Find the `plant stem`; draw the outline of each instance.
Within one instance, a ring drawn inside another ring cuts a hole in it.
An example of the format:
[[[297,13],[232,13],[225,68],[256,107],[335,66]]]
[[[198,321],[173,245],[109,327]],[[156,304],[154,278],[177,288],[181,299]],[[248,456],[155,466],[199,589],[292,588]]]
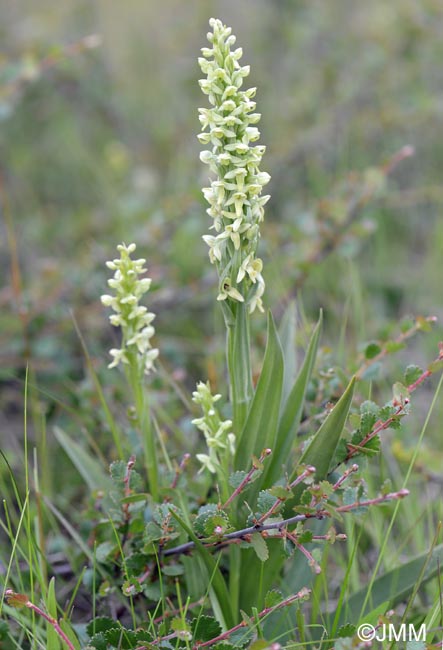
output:
[[[231,322],[226,320],[227,330],[227,360],[230,383],[230,392],[233,411],[233,427],[236,434],[240,433],[245,423],[253,393],[252,377],[250,353],[250,340],[249,317],[247,306],[238,302],[234,307],[234,317]]]
[[[136,414],[140,429],[144,451],[147,474],[148,474],[149,488],[154,501],[158,501],[158,469],[154,435],[153,429],[150,416],[150,408],[146,390],[144,389],[143,374],[140,373],[138,363],[136,358],[129,358],[129,380],[133,392]]]

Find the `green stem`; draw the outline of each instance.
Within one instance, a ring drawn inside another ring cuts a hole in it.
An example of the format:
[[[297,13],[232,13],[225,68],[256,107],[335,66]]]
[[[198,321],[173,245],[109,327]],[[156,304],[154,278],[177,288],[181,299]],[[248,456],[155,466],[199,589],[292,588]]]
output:
[[[240,433],[244,426],[253,392],[250,349],[249,315],[246,304],[236,303],[233,310],[233,320],[226,321],[227,329],[227,360],[230,383],[230,393],[233,410],[233,427],[236,434]]]
[[[149,484],[149,488],[154,501],[158,501],[158,468],[154,432],[151,421],[149,401],[144,385],[143,376],[140,375],[137,359],[129,358],[130,373],[129,378],[133,393],[136,413],[141,435]]]

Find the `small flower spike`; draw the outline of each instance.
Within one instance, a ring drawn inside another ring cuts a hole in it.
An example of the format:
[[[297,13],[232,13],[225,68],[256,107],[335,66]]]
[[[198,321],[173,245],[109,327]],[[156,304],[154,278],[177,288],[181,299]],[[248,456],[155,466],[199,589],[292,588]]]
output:
[[[141,372],[148,375],[154,368],[154,362],[159,353],[158,349],[152,347],[151,340],[155,332],[152,322],[156,315],[148,311],[147,308],[139,304],[140,299],[150,289],[151,279],[138,277],[146,272],[145,259],[132,260],[131,255],[136,250],[136,244],[127,245],[122,244],[116,247],[120,254],[120,258],[107,262],[107,267],[114,271],[114,276],[107,281],[114,295],[101,295],[102,304],[113,309],[114,313],[109,317],[112,325],[121,328],[122,334],[122,344],[120,349],[110,349],[112,360],[108,367],[112,368],[117,366],[121,363],[128,364],[130,358],[135,359]]]

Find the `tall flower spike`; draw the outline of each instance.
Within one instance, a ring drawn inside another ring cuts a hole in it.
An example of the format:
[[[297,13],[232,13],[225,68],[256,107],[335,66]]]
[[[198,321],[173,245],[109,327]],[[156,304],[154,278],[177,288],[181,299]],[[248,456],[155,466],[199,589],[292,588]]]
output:
[[[109,317],[112,325],[121,328],[122,334],[122,348],[109,350],[113,360],[109,365],[110,369],[120,363],[129,364],[131,360],[136,360],[140,373],[148,374],[154,368],[153,363],[159,354],[158,349],[153,348],[150,340],[155,332],[152,322],[156,315],[148,311],[147,308],[139,304],[141,297],[150,289],[151,279],[138,277],[146,272],[145,259],[131,260],[131,254],[136,250],[136,244],[127,245],[121,244],[116,247],[120,254],[120,258],[107,262],[107,267],[114,271],[114,277],[108,280],[109,287],[113,289],[115,295],[101,295],[101,303],[112,308],[115,313]]]
[[[270,180],[269,174],[260,171],[259,167],[265,150],[265,146],[253,144],[259,139],[260,133],[255,125],[260,119],[260,114],[255,112],[255,87],[242,92],[243,79],[249,75],[250,66],[241,66],[242,48],[231,50],[236,40],[230,29],[217,19],[212,18],[209,22],[213,31],[206,36],[213,47],[201,49],[203,56],[199,58],[200,67],[207,78],[199,81],[203,93],[207,95],[212,108],[199,108],[202,131],[198,137],[199,141],[211,148],[201,152],[200,157],[216,177],[209,187],[203,188],[203,193],[210,206],[207,211],[213,222],[211,227],[217,234],[202,237],[209,247],[210,262],[217,266],[220,284],[219,300],[246,302],[251,313],[257,308],[263,311],[262,300],[265,285],[262,275],[262,262],[256,255],[260,235],[259,226],[264,216],[264,206],[270,197],[262,194],[262,189]]]

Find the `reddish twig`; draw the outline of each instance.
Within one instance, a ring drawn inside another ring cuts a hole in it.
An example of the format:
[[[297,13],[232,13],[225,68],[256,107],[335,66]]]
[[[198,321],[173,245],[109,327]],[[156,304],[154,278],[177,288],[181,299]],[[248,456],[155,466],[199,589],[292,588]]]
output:
[[[58,621],[29,600],[27,596],[23,594],[17,593],[10,589],[7,589],[5,593],[6,600],[10,606],[17,608],[26,607],[45,619],[52,627],[57,634],[65,643],[70,650],[75,650],[74,646],[60,626]]]
[[[297,485],[316,472],[316,468],[312,466],[308,466],[288,487],[289,490],[293,489]],[[284,501],[286,499],[278,498],[276,500],[269,510],[264,514],[257,520],[257,524],[261,524],[269,518],[278,508]]]
[[[423,319],[417,319],[413,326],[412,326],[392,341],[395,344],[401,344],[423,328],[422,322],[433,323],[438,319],[434,316],[430,316]],[[365,360],[355,374],[356,379],[361,379],[365,371],[375,363],[379,361],[390,353],[387,344],[379,353],[370,359]]]
[[[234,491],[221,508],[224,509],[241,493],[247,484],[251,482],[253,476],[260,468],[258,464],[254,460],[252,467],[241,482],[240,484]],[[259,459],[258,458],[258,463],[262,464],[266,457],[272,453],[272,449],[266,448],[268,449],[264,449]]]

